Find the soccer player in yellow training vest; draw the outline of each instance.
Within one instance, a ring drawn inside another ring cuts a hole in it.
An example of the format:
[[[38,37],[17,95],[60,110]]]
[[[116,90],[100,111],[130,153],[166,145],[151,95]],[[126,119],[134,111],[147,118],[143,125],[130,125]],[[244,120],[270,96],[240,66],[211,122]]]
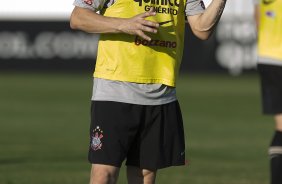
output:
[[[194,34],[201,39],[205,40],[210,36],[220,18],[227,0],[213,0],[207,9],[202,0],[74,0],[75,7],[71,15],[70,24],[71,28],[80,30],[90,33],[101,33],[98,46],[98,50],[94,76],[94,80],[91,111],[90,142],[88,158],[92,166],[90,184],[116,184],[121,163],[126,159],[128,184],[155,184],[156,173],[158,169],[172,166],[185,165],[185,147],[182,117],[176,95],[175,82],[177,78],[184,46],[185,16],[186,16]]]
[[[271,172],[271,184],[282,184],[282,0],[255,0],[255,15],[257,24],[258,32],[258,70],[260,75],[261,81],[262,96],[263,108],[263,113],[273,115],[275,120],[276,125],[276,129],[269,149]]]

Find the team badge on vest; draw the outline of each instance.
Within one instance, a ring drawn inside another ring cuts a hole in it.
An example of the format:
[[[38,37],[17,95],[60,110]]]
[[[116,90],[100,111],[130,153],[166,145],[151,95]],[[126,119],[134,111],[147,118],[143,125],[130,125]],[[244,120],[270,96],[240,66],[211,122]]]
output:
[[[266,14],[268,17],[273,18],[277,15],[274,14],[276,13],[272,11],[267,11]]]
[[[103,132],[98,125],[93,131],[93,133],[91,137],[91,148],[95,151],[96,151],[102,148],[102,143],[101,139],[103,138]]]

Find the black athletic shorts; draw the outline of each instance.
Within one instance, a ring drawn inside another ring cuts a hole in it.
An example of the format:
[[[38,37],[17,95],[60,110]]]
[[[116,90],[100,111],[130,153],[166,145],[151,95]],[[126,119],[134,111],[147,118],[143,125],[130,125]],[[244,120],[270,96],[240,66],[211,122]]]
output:
[[[90,141],[89,152],[88,156],[90,163],[95,164],[111,165],[113,166],[120,167],[125,159],[126,161],[126,166],[134,166],[142,169],[155,170],[171,166],[185,165],[185,148],[183,124],[182,117],[178,101],[162,105],[149,106],[107,101],[92,101],[91,112]]]
[[[259,64],[258,66],[258,70],[260,75],[261,81],[262,100],[263,108],[263,112],[266,114],[275,114],[282,113],[282,67],[280,66],[271,65]]]

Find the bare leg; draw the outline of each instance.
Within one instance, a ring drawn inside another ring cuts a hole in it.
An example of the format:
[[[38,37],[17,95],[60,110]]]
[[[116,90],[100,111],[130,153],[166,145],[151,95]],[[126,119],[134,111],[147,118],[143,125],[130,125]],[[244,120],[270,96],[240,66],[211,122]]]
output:
[[[276,126],[276,130],[281,131],[282,133],[282,114],[279,114],[275,115],[274,119],[275,117]]]
[[[90,184],[116,184],[118,177],[119,172],[119,168],[113,166],[105,165],[96,164],[92,164],[92,166],[90,178]]]
[[[278,114],[274,116],[276,127],[275,127],[276,129],[275,134],[273,138],[269,152],[270,156],[271,172],[271,184],[281,184],[282,182],[282,177],[281,173],[282,169],[282,114]]]
[[[128,184],[154,184],[155,182],[156,176],[156,172],[158,171],[152,171],[131,166],[128,166],[127,169],[127,174]]]

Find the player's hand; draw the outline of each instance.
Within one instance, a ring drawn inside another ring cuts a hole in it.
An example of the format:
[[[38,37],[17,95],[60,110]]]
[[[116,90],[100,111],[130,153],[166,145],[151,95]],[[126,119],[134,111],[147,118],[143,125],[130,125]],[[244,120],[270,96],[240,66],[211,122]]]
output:
[[[146,40],[150,41],[151,39],[150,37],[145,34],[145,32],[156,33],[157,33],[157,29],[159,26],[160,25],[156,22],[145,20],[148,17],[155,16],[156,14],[156,13],[152,7],[149,11],[141,14],[139,14],[131,18],[126,19],[122,19],[121,22],[120,26],[118,28],[121,32],[126,33],[132,35],[137,35]]]

